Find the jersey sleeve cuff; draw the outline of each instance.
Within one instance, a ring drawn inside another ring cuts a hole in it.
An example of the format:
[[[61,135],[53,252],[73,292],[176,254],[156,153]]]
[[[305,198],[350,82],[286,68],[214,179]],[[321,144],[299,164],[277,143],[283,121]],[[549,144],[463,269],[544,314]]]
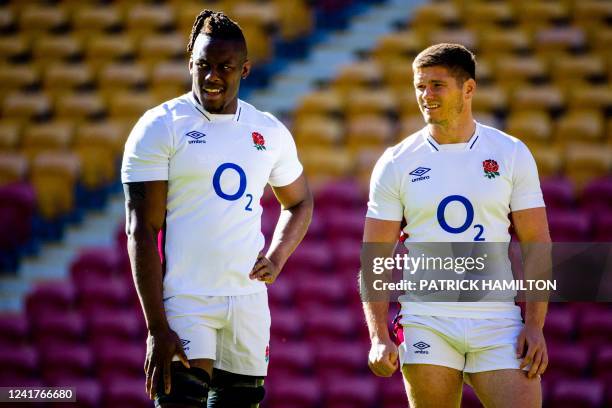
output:
[[[299,165],[301,166],[295,168],[295,170],[279,177],[274,178],[269,180],[269,184],[273,187],[283,187],[288,185],[294,182],[303,172],[303,166]]]
[[[122,183],[136,182],[155,181],[168,181],[168,175],[167,168],[163,170],[155,171],[137,172],[133,171],[128,173],[122,172],[121,177]]]

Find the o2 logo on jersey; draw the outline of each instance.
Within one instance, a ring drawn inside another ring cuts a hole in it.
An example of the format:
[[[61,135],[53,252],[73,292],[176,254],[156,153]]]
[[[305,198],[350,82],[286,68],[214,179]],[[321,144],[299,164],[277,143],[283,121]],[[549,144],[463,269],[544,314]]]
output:
[[[437,217],[439,224],[444,231],[453,234],[460,234],[465,232],[471,227],[474,220],[474,208],[470,201],[466,197],[459,195],[451,195],[444,198],[439,204],[437,208]],[[452,227],[446,222],[445,215],[446,207],[452,202],[458,202],[464,206],[466,211],[466,218],[464,224],[458,227]],[[472,226],[477,231],[473,241],[485,241],[485,238],[482,236],[484,232],[484,228],[480,223]]]
[[[216,170],[213,176],[213,187],[216,194],[223,199],[230,201],[236,201],[243,197],[247,187],[247,181],[246,174],[242,168],[238,164],[228,162],[220,165]],[[232,171],[238,174],[239,178],[239,186],[236,192],[232,194],[229,194],[222,189],[220,180],[224,172]],[[253,211],[251,206],[253,199],[253,194],[245,194],[248,201],[244,209],[247,211]]]

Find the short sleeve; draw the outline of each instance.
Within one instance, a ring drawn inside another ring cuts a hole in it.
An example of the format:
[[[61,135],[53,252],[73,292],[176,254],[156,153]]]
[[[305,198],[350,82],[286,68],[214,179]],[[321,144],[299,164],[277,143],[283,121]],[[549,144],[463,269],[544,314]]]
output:
[[[163,180],[168,180],[169,176],[169,160],[172,148],[171,135],[168,128],[165,124],[162,116],[156,115],[149,111],[140,118],[132,130],[126,142],[122,163],[121,176],[123,183],[132,182]]]
[[[268,181],[271,186],[278,187],[289,185],[299,177],[303,171],[303,167],[298,158],[296,146],[292,136],[288,130],[282,123],[278,122],[280,127],[279,134],[280,138],[279,142],[281,146],[277,160],[272,170]]]
[[[511,211],[516,211],[525,209],[543,207],[545,206],[539,180],[536,162],[525,144],[519,141],[516,150],[513,169],[513,186],[510,204]]]
[[[394,169],[391,150],[387,150],[376,163],[373,170],[370,183],[367,217],[372,218],[391,221],[401,221],[403,217],[403,205],[401,200],[400,187],[400,182]]]

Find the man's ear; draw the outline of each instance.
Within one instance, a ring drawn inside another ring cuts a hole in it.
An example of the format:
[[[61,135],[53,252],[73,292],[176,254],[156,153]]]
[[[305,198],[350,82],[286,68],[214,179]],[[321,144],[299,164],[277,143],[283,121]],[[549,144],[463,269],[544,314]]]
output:
[[[473,98],[476,87],[476,83],[474,79],[470,78],[464,82],[464,90],[466,98],[469,99]]]
[[[189,72],[191,76],[193,73],[193,61],[190,57],[188,68],[189,66]]]
[[[246,60],[242,68],[241,75],[242,79],[243,79],[247,78],[250,73],[251,67],[251,62],[248,60]]]

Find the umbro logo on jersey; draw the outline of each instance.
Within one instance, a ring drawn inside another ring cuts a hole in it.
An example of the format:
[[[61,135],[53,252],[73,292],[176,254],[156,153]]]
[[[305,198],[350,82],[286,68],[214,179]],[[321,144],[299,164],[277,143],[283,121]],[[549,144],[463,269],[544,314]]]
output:
[[[182,346],[184,351],[188,351],[189,349],[189,347],[187,346],[190,342],[190,340],[182,339],[180,339],[181,343]]]
[[[206,141],[204,140],[199,140],[206,136],[205,134],[197,131],[191,131],[185,134],[187,136],[193,139],[188,141],[189,144],[197,144],[206,143]]]
[[[415,176],[417,177],[411,180],[413,182],[424,180],[426,180],[430,178],[429,176],[423,176],[431,170],[430,168],[423,167],[419,167],[409,173],[411,175]]]
[[[429,353],[426,349],[430,347],[430,345],[422,341],[420,341],[412,345],[418,350],[415,350],[414,353],[417,354],[429,354]]]

